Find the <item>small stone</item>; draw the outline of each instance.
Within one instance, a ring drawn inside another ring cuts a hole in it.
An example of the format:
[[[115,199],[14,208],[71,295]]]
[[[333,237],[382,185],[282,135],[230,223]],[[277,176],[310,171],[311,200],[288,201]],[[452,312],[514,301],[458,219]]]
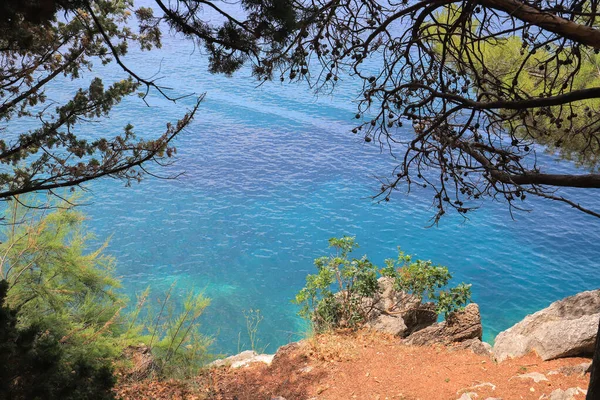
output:
[[[585,373],[589,372],[591,367],[591,362],[585,362],[587,363],[583,363],[572,366],[567,366],[559,368],[557,371],[550,371],[557,375],[558,373],[562,374],[566,376],[577,375],[585,375]]]
[[[308,373],[312,371],[313,369],[313,367],[311,366],[306,366],[302,368],[299,371],[299,372],[304,373]]]
[[[509,379],[517,378],[524,379],[532,379],[535,383],[539,383],[541,381],[548,381],[548,380],[545,375],[542,374],[537,372],[530,372],[532,373],[523,374],[515,376]]]
[[[403,319],[404,318],[382,314],[375,319],[365,324],[370,328],[381,332],[386,333],[397,336],[404,336],[408,329]]]
[[[318,387],[317,386],[316,392],[317,390],[317,394],[320,394],[329,389],[329,385],[322,385]]]
[[[457,400],[473,400],[477,398],[478,396],[478,394],[474,392],[465,392],[467,393],[463,393]]]
[[[470,350],[475,354],[487,357],[492,358],[493,354],[492,353],[492,347],[489,343],[483,342],[477,338],[472,338],[474,339],[469,339],[458,343],[449,349],[452,351],[455,350],[467,349]],[[482,363],[486,363],[483,360]]]
[[[238,361],[231,364],[231,368],[235,368],[246,367],[253,363],[264,363],[268,365],[270,365],[271,364],[274,357],[274,354],[268,355],[270,354],[258,354],[253,357],[243,360]]]
[[[479,384],[478,384],[471,387],[470,389],[478,389],[487,387],[491,388],[492,392],[496,390],[496,385],[495,385],[490,382],[484,382]]]
[[[459,390],[456,394],[460,394],[464,392],[467,393],[473,393],[473,391],[479,389],[489,387],[492,391],[496,390],[496,385],[493,384],[489,382],[483,382],[464,389]],[[449,382],[449,379],[447,379],[446,382]]]
[[[238,368],[245,367],[252,363],[261,362],[270,365],[273,360],[274,356],[273,354],[258,354],[254,351],[248,350],[235,355],[222,359],[216,360],[208,365],[212,367],[229,366],[232,368]]]

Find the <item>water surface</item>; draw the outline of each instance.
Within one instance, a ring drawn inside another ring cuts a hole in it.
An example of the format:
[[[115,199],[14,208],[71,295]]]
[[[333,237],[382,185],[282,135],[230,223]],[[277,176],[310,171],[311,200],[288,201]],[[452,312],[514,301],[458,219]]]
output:
[[[205,58],[187,42],[167,37],[163,50],[144,55],[134,50],[126,61],[147,77],[156,73],[160,64],[165,84],[173,87],[175,93],[208,93],[194,122],[177,140],[178,156],[175,165],[152,171],[165,175],[185,171],[177,181],[151,178],[126,189],[121,182],[106,180],[91,183],[89,197],[94,204],[83,209],[89,215],[89,227],[101,238],[111,237],[109,252],[116,256],[126,292],[132,295],[149,285],[162,292],[176,281],[182,298],[188,288],[202,289],[213,300],[203,319],[203,330],[216,336],[215,352],[234,352],[247,345],[244,310],[260,309],[264,316],[258,334],[267,351],[274,351],[278,346],[301,337],[305,329],[290,301],[303,284],[306,274],[313,272],[312,259],[327,253],[327,239],[333,236],[354,235],[361,246],[357,255],[367,254],[377,263],[395,256],[397,246],[420,257],[448,266],[458,281],[473,283],[473,298],[481,307],[486,341],[530,313],[564,296],[599,287],[600,232],[598,220],[550,201],[537,200],[525,202],[535,212],[517,214],[513,221],[505,204],[487,203],[467,221],[456,215],[446,216],[437,227],[427,228],[434,213],[429,192],[418,190],[407,196],[396,194],[388,204],[371,201],[379,185],[374,176],[385,176],[396,165],[390,154],[352,134],[356,82],[343,80],[334,94],[317,97],[304,86],[269,83],[258,87],[246,69],[231,78],[207,74]],[[153,96],[150,109],[138,99],[130,99],[117,108],[109,121],[82,127],[80,134],[98,135],[119,129],[131,122],[140,136],[153,135],[194,103],[191,97],[175,105]],[[55,88],[54,98],[58,100],[79,86],[81,82],[66,82]],[[578,191],[580,201],[600,208],[596,190]],[[575,167],[563,162],[552,167],[571,172]],[[541,155],[540,163],[554,166],[555,160]],[[110,78],[122,76],[116,71],[108,70]]]

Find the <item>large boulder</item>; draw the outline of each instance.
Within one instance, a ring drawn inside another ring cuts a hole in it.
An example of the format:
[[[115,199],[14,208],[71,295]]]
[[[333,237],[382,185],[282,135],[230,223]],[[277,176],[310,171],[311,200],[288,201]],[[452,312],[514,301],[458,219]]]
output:
[[[422,303],[420,297],[395,290],[394,281],[390,278],[383,277],[378,279],[379,287],[379,291],[373,298],[363,299],[363,311],[367,318],[366,326],[379,331],[403,337],[405,337],[418,330],[422,329],[435,323],[437,319],[437,315],[434,303]]]
[[[398,316],[383,314],[381,314],[374,318],[368,321],[366,326],[377,331],[393,335],[403,337],[408,335],[408,328],[402,318]]]
[[[490,358],[493,358],[492,347],[489,343],[483,342],[478,338],[473,338],[460,342],[456,343],[450,350],[469,350],[478,355],[483,356]]]
[[[481,319],[478,305],[474,303],[470,303],[463,310],[450,313],[445,321],[434,324],[428,327],[413,333],[404,340],[404,344],[420,346],[434,344],[449,344],[466,341],[472,339],[482,340],[482,330]]]
[[[493,349],[494,355],[499,362],[509,358],[520,357],[534,350],[544,361],[563,357],[593,355],[600,314],[600,290],[586,291],[553,303],[548,307],[529,316],[512,327],[502,332],[496,337]]]

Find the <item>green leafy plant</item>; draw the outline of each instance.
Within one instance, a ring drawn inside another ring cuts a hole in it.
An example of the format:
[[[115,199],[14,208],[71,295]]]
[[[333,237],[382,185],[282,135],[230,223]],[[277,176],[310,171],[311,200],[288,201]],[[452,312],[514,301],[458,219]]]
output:
[[[331,238],[328,245],[335,250],[335,254],[315,259],[315,265],[318,270],[317,274],[308,275],[306,280],[307,284],[296,296],[294,302],[301,306],[299,314],[303,317],[310,320],[317,331],[321,331],[333,328],[355,328],[363,321],[365,317],[360,306],[362,299],[374,295],[378,288],[377,279],[378,275],[376,266],[371,263],[366,257],[349,259],[350,253],[358,247],[353,237],[345,236],[341,238]],[[333,291],[335,286],[337,292]]]
[[[374,297],[380,290],[377,278],[384,276],[393,279],[396,289],[417,296],[422,300],[433,301],[436,305],[436,312],[445,316],[452,311],[459,310],[470,301],[470,285],[460,284],[455,287],[447,288],[452,277],[446,267],[435,266],[429,261],[417,260],[413,262],[412,257],[400,251],[396,259],[385,260],[386,266],[380,269],[368,260],[366,256],[359,258],[350,258],[350,254],[359,246],[353,237],[331,238],[328,245],[336,250],[334,254],[316,259],[315,263],[318,273],[307,275],[306,284],[292,301],[300,306],[299,315],[311,322],[315,331],[320,332],[331,329],[344,328],[356,329],[365,322],[369,313],[368,300]]]
[[[420,299],[432,301],[436,304],[436,313],[446,316],[451,312],[462,309],[470,300],[471,292],[471,285],[467,284],[461,283],[454,287],[446,288],[452,279],[452,276],[447,267],[435,265],[430,261],[417,260],[413,261],[412,256],[406,254],[399,249],[399,253],[397,259],[385,259],[386,267],[382,269],[382,275],[394,278],[396,289],[416,296]]]

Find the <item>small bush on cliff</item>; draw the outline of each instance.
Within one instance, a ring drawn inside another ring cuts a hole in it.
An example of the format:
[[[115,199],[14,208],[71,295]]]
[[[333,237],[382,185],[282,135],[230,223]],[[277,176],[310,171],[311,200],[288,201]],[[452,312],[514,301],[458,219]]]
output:
[[[83,229],[83,215],[69,207],[68,203],[56,204],[53,212],[23,208],[14,200],[5,214],[6,222],[0,244],[0,357],[0,398],[15,399],[91,399],[112,398],[111,389],[114,383],[113,368],[122,361],[123,350],[129,345],[147,341],[151,333],[150,348],[158,366],[154,371],[161,376],[167,376],[174,372],[173,365],[198,366],[199,353],[206,354],[207,340],[197,332],[197,319],[209,302],[201,296],[190,296],[178,313],[171,300],[167,312],[152,320],[150,324],[144,324],[122,312],[128,300],[119,293],[120,281],[114,277],[115,260],[104,254],[105,245],[90,251],[89,235]]]
[[[461,283],[454,287],[447,287],[453,277],[446,266],[434,265],[431,261],[415,260],[414,262],[412,256],[406,254],[400,250],[397,259],[389,259],[385,260],[386,266],[381,270],[381,274],[394,279],[396,291],[397,290],[417,296],[420,299],[434,302],[436,306],[436,312],[446,317],[450,312],[461,309],[470,301],[471,291],[471,285],[467,284]]]
[[[397,259],[388,259],[384,268],[380,269],[368,260],[366,255],[359,258],[350,258],[350,254],[359,246],[353,237],[345,236],[341,238],[331,238],[328,245],[336,250],[334,254],[318,258],[315,262],[318,272],[307,276],[306,285],[296,296],[294,302],[301,306],[299,315],[311,322],[317,332],[339,328],[357,328],[366,321],[368,310],[364,303],[381,291],[377,279],[382,276],[394,279],[395,289],[417,296],[422,300],[434,301],[437,312],[446,316],[450,312],[463,308],[470,300],[470,285],[460,284],[455,287],[447,287],[452,278],[450,273],[446,267],[433,265],[430,261],[416,260],[400,251]]]

